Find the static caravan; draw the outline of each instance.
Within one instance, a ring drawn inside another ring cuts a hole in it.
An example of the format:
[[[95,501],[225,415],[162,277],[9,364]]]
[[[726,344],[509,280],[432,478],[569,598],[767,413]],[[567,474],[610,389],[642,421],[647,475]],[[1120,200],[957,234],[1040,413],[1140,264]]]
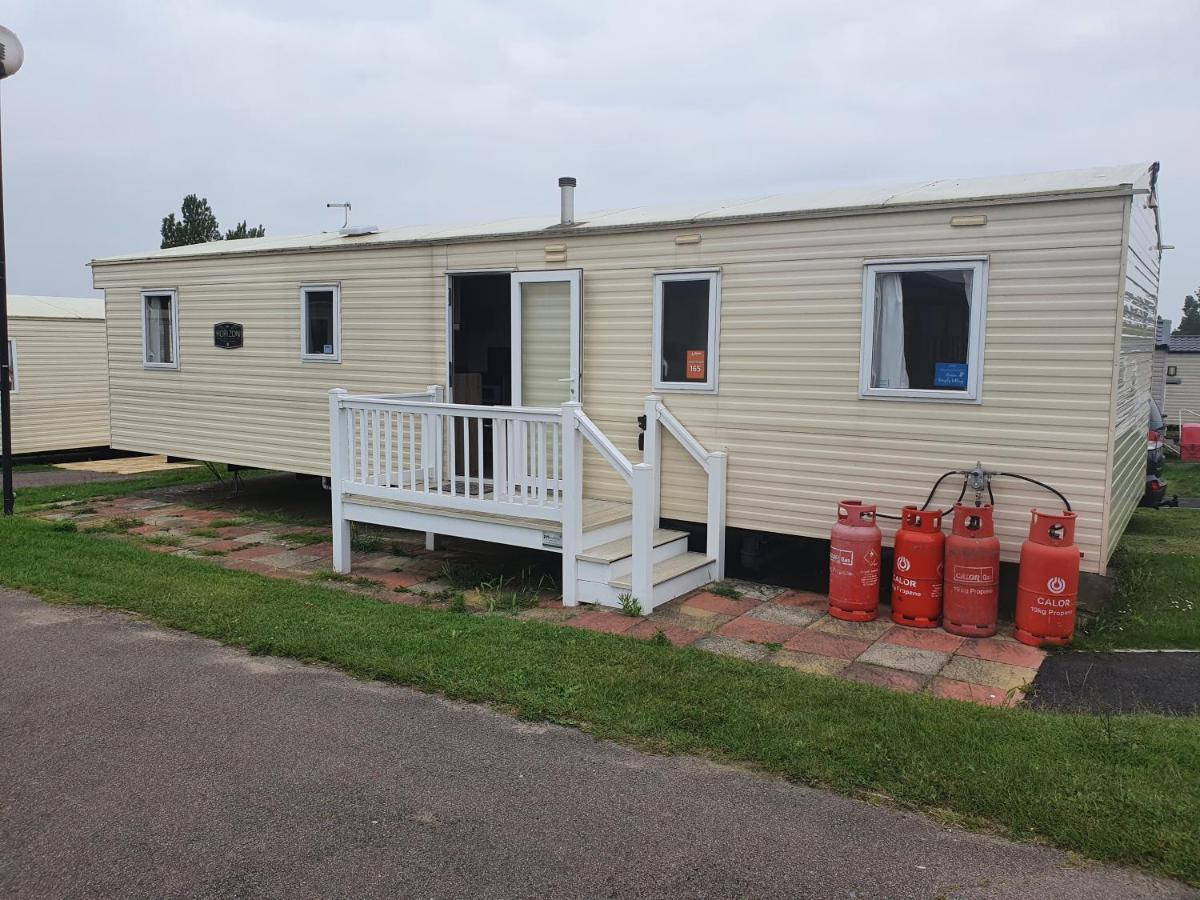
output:
[[[924,500],[942,473],[976,468],[1035,477],[1065,494],[1076,512],[1084,570],[1102,574],[1142,492],[1160,252],[1155,163],[1028,176],[950,180],[717,204],[638,208],[575,216],[573,179],[560,179],[560,214],[453,228],[354,228],[304,237],[230,241],[94,260],[94,282],[107,299],[114,447],[331,477],[338,567],[349,566],[346,521],[366,521],[561,551],[565,600],[612,604],[629,592],[647,608],[722,573],[727,532],[827,538],[838,500],[862,497],[888,513]],[[1005,560],[1015,561],[1032,506],[1059,501],[1028,482],[997,477],[991,484]],[[952,504],[962,478],[945,481],[934,503]]]
[[[1158,317],[1156,326],[1155,341],[1152,364],[1151,387],[1152,398],[1158,406],[1160,411],[1165,411],[1166,395],[1166,384],[1169,349],[1169,339],[1172,321]]]
[[[108,394],[107,348],[103,299],[8,295],[13,454],[18,455],[110,446]]]
[[[1175,425],[1200,422],[1200,335],[1170,335],[1167,339],[1165,363],[1165,400],[1164,415],[1169,416],[1169,423]]]

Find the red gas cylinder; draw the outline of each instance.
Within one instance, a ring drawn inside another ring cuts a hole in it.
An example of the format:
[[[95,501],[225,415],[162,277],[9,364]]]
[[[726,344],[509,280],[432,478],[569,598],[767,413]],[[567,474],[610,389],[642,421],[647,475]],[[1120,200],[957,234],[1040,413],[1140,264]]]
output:
[[[940,623],[942,612],[943,564],[945,537],[941,531],[942,511],[922,510],[915,506],[905,506],[902,510],[902,524],[895,537],[892,588],[892,620],[898,624],[919,628],[934,628]]]
[[[1034,508],[1028,537],[1021,549],[1014,636],[1017,640],[1033,646],[1048,645],[1065,645],[1071,641],[1075,621],[1081,553],[1074,544],[1075,513],[1066,511],[1057,514],[1043,513]]]
[[[996,634],[999,583],[1000,543],[993,529],[993,508],[989,505],[976,507],[955,504],[952,534],[946,540],[942,629],[953,634],[969,637],[986,637]]]
[[[1180,441],[1181,461],[1200,461],[1200,424],[1181,424]]]
[[[876,521],[876,507],[857,500],[843,500],[838,507],[838,520],[832,528],[830,551],[830,614],[837,618],[850,621],[873,621],[878,615],[881,545],[882,535]]]

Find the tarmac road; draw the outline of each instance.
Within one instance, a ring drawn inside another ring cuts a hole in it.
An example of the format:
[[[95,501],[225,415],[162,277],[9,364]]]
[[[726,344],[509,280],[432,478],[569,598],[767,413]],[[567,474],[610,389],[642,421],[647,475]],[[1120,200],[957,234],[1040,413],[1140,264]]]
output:
[[[391,686],[360,682],[328,669],[247,654],[108,612],[50,605],[18,592],[0,590],[0,895],[8,897],[599,897],[1114,898],[1198,896],[1183,886],[1115,868],[1073,864],[1064,853],[944,828],[925,818],[696,759],[649,755],[559,727],[525,723],[494,712]]]

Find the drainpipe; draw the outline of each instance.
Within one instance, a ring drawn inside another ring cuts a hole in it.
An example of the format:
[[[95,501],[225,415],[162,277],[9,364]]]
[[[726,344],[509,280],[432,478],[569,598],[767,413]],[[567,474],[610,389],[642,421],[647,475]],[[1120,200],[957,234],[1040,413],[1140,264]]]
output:
[[[565,226],[574,225],[574,190],[578,181],[573,177],[560,177],[558,181],[561,195],[561,218],[560,225]]]

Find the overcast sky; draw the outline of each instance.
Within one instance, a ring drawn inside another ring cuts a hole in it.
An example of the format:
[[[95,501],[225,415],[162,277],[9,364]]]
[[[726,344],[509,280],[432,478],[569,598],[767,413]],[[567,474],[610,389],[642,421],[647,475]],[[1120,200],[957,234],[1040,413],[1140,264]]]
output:
[[[318,232],[341,224],[325,202],[350,200],[356,222],[386,225],[465,222],[556,211],[558,175],[576,175],[580,211],[683,200],[717,199],[845,185],[1026,172],[1160,160],[1164,240],[1179,247],[1165,255],[1160,313],[1177,321],[1183,296],[1200,282],[1200,2],[1173,2],[768,2],[716,0],[612,2],[226,2],[5,0],[0,22],[16,31],[27,49],[24,70],[1,86],[10,292],[87,296],[92,257],[158,247],[160,220],[190,191],[208,197],[222,225],[263,222],[270,235]]]

